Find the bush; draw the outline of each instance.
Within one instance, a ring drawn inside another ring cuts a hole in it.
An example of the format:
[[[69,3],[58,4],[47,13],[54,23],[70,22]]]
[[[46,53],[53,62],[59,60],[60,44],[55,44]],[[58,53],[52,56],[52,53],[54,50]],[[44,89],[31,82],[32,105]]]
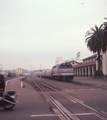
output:
[[[104,77],[104,75],[102,71],[103,70],[97,70],[96,72],[95,70],[94,77]]]

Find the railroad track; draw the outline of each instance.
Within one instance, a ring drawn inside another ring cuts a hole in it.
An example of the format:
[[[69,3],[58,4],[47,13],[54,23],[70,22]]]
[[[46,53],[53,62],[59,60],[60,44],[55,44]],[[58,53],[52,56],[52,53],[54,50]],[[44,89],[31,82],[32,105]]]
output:
[[[75,116],[69,112],[69,113],[68,115],[68,110],[62,108],[64,107],[54,98],[46,92],[39,86],[41,85],[38,85],[34,80],[33,82],[37,88],[38,87],[40,90],[40,92],[41,90],[43,94],[53,103],[60,112],[66,119],[67,120],[81,120]],[[47,87],[44,83],[43,85]],[[48,88],[51,88],[52,90],[52,88],[48,86]],[[41,84],[40,81],[39,84]],[[53,90],[54,90],[54,89],[53,88]],[[60,104],[60,105],[59,106],[59,104]]]
[[[103,113],[98,111],[91,107],[87,105],[82,101],[68,94],[58,90],[57,89],[53,87],[48,84],[35,80],[31,80],[33,81],[29,81],[29,82],[33,87],[37,89],[38,88],[41,92],[42,90],[42,92],[55,106],[66,119],[67,120],[81,120],[69,111],[57,100],[50,94],[48,93],[50,92],[46,92],[45,88],[47,88],[51,90],[56,92],[67,99],[74,103],[77,103],[83,106],[88,109],[89,109],[93,112],[100,116],[101,120],[106,120],[107,119],[107,115]]]

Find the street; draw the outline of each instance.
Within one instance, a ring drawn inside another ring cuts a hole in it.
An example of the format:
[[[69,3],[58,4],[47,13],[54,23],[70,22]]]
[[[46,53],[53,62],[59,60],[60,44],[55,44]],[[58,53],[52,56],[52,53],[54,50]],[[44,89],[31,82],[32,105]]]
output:
[[[107,118],[98,114],[98,113],[92,110],[93,109],[102,113],[107,116],[107,93],[107,79],[102,80],[102,82],[99,78],[98,80],[90,78],[75,77],[73,81],[71,82],[64,82],[52,80],[44,78],[32,77],[33,78],[28,78],[22,81],[18,79],[19,78],[10,80],[7,84],[7,89],[5,90],[15,90],[17,91],[19,95],[17,100],[19,101],[13,109],[9,111],[7,111],[2,108],[0,108],[0,116],[1,120],[24,120],[22,119],[31,120],[57,120],[66,120],[64,116],[61,115],[61,114],[49,99],[44,96],[40,90],[28,83],[30,81],[38,81],[50,85],[58,90],[58,93],[57,91],[49,90],[49,88],[44,87],[44,91],[45,89],[60,105],[64,109],[66,109],[67,113],[69,113],[71,117],[71,119],[76,120],[106,120]],[[78,100],[76,101],[72,101],[74,100],[67,99],[60,94],[60,92],[63,92],[67,94],[74,99]],[[26,86],[23,89],[22,83]],[[86,105],[89,107],[84,106],[82,105]],[[88,108],[91,107],[91,109]]]

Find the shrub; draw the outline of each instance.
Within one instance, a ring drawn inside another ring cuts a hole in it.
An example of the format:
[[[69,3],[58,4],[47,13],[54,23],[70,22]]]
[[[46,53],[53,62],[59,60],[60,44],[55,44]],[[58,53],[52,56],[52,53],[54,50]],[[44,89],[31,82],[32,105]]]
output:
[[[103,70],[97,70],[96,72],[95,70],[94,77],[103,77],[104,75],[102,71]]]

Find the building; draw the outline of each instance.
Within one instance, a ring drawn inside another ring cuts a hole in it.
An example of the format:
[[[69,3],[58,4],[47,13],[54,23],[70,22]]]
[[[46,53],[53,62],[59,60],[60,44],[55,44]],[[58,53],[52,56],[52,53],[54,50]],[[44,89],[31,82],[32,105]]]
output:
[[[0,64],[0,74],[3,74],[3,66],[4,65]]]
[[[74,71],[74,75],[77,76],[89,77],[93,77],[96,70],[98,70],[98,62],[97,58],[98,58],[97,54],[95,54],[93,55],[88,57],[83,59],[84,60],[76,59],[72,59],[66,60],[61,58],[63,57],[57,57],[56,64],[58,64],[66,62],[70,62],[72,64]],[[107,50],[106,53],[101,53],[100,56],[100,61],[101,63],[100,68],[102,71],[105,77],[106,75],[107,77]]]
[[[22,76],[22,68],[17,68],[16,73],[17,76]]]
[[[68,62],[72,61],[70,62],[74,64],[72,65],[78,64],[82,62],[80,59],[72,59],[74,58],[68,59],[62,59],[62,57],[57,57],[55,63],[56,65],[59,64],[67,62]]]
[[[101,67],[104,75],[107,76],[107,50],[106,53],[101,53]]]
[[[74,70],[74,75],[77,76],[92,77],[93,77],[96,70],[98,70],[98,67],[97,54],[95,54],[93,55],[88,57],[82,60],[84,61],[80,64],[76,65],[73,66]],[[101,69],[105,77],[106,75],[107,77],[107,52],[105,53],[101,53],[100,59],[101,63],[100,69]]]
[[[90,76],[90,77],[94,76],[94,72],[96,71],[96,60],[97,54],[93,55],[82,60],[84,61],[80,64],[76,65],[73,66],[74,70],[74,75],[77,76],[86,76],[86,77]]]

